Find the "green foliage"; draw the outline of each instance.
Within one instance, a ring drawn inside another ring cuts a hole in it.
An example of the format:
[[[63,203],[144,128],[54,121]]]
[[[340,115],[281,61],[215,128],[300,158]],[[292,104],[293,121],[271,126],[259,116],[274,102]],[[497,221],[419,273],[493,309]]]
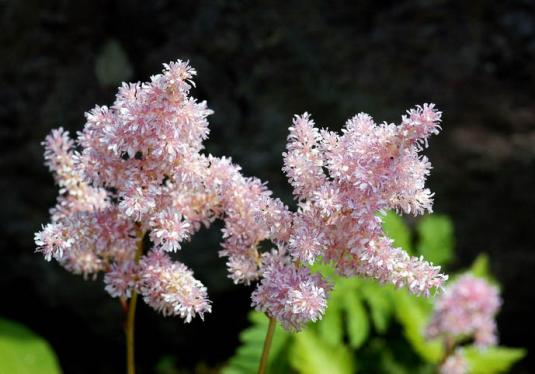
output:
[[[482,278],[491,283],[499,287],[498,281],[493,277],[490,271],[490,267],[489,262],[488,255],[483,253],[478,256],[468,271],[468,272],[477,277]]]
[[[345,278],[333,275],[331,277],[335,286],[331,294],[326,312],[322,322],[314,325],[318,332],[321,338],[331,344],[338,344],[347,339],[351,348],[357,349],[362,346],[368,337],[371,329],[369,312],[367,306],[374,304],[377,308],[372,309],[372,315],[371,319],[374,325],[380,325],[379,329],[385,329],[389,313],[389,302],[381,292],[377,293],[378,285],[369,281],[356,278]],[[330,270],[324,266],[315,266],[314,269],[324,274]]]
[[[378,337],[372,337],[368,343],[366,349],[357,352],[359,359],[359,372],[364,373],[410,374],[436,374],[436,366],[431,364],[421,362],[421,360],[411,352],[411,348],[405,340],[396,338],[392,336],[386,339]]]
[[[388,327],[393,311],[393,305],[390,288],[383,286],[371,281],[366,281],[365,286],[360,289],[363,297],[369,306],[370,316],[376,330],[380,333],[384,333]]]
[[[404,222],[403,218],[391,211],[388,211],[386,215],[382,217],[383,224],[383,228],[387,236],[393,239],[395,247],[401,247],[410,254],[413,254],[412,241],[412,233]]]
[[[251,326],[244,330],[240,335],[241,345],[226,367],[222,371],[223,374],[241,374],[256,373],[257,371],[262,352],[269,321],[267,317],[262,313],[256,312],[251,312],[249,316]],[[287,352],[287,348],[291,335],[287,332],[279,325],[277,325],[273,338],[272,344],[268,361],[268,373],[274,373],[279,372],[282,367],[287,366],[287,358],[280,356],[285,356]]]
[[[176,374],[179,372],[176,368],[176,359],[172,356],[168,355],[160,358],[157,363],[155,369],[155,373],[160,374]]]
[[[424,337],[424,330],[432,310],[432,305],[430,301],[425,299],[421,299],[408,294],[405,290],[397,290],[393,294],[396,316],[403,329],[403,333],[408,342],[412,345],[413,349],[425,360],[432,363],[437,363],[441,358],[443,354],[441,345],[438,341],[432,342],[426,341]]]
[[[317,323],[308,325],[303,332],[292,335],[277,327],[278,342],[274,342],[270,356],[270,373],[287,372],[290,368],[300,373],[312,374],[319,373],[355,373],[359,367],[363,372],[380,372],[396,374],[420,373],[425,374],[436,372],[436,365],[443,359],[444,349],[441,340],[427,341],[424,337],[424,331],[433,310],[434,297],[426,298],[411,295],[405,289],[399,290],[389,285],[385,286],[371,280],[337,276],[331,266],[316,264],[311,269],[331,279],[335,286],[330,296],[326,312],[322,320]],[[446,216],[429,216],[416,221],[414,234],[400,217],[390,212],[383,217],[385,230],[395,244],[437,264],[443,265],[452,262],[454,251],[453,225]],[[253,311],[251,315],[252,326],[241,334],[242,345],[222,373],[256,373],[268,322],[267,317]],[[525,350],[496,347],[484,350],[469,347],[463,348],[473,373],[499,373],[507,370],[525,355]],[[490,273],[487,256],[480,255],[469,270],[474,275],[495,282]],[[455,281],[455,275],[450,278]]]
[[[343,300],[347,312],[346,316],[347,324],[347,328],[349,340],[349,344],[351,348],[359,348],[363,345],[367,338],[369,333],[369,320],[362,301],[356,292],[348,292]]]
[[[454,250],[454,244],[453,225],[451,221],[448,217],[440,215],[430,215],[424,217],[417,222],[416,229],[419,239],[417,246],[418,254],[421,255],[430,262],[444,265],[450,263],[453,258]]]
[[[491,347],[484,349],[480,349],[476,347],[468,347],[463,349],[464,356],[468,362],[471,374],[494,374],[507,372],[511,368],[513,364],[522,359],[526,355],[526,351],[524,349],[500,347]]]
[[[317,324],[318,331],[323,340],[331,344],[338,344],[343,341],[344,327],[343,305],[340,301],[341,296],[339,292],[336,292],[336,287],[330,299],[334,302],[329,303],[325,314],[321,322]]]
[[[295,337],[290,354],[290,361],[293,369],[300,373],[315,374],[322,374],[326,373],[339,374],[351,374],[355,372],[355,361],[349,348],[341,344],[333,345],[322,339],[311,330],[306,330],[295,335]]]
[[[29,373],[36,374],[56,374],[61,372],[57,359],[52,349],[46,341],[21,324],[5,319],[0,319],[0,374],[25,374]]]

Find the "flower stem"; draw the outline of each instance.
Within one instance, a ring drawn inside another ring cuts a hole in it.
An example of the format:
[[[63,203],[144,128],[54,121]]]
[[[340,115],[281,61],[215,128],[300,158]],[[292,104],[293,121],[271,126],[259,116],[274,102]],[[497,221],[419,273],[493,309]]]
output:
[[[134,334],[135,316],[137,297],[137,292],[134,291],[131,298],[129,303],[126,327],[126,334],[127,356],[127,374],[135,374],[135,369],[134,346]]]
[[[455,352],[456,344],[455,340],[450,336],[445,337],[444,346],[444,354],[439,364],[441,365],[446,362],[447,359]]]
[[[127,358],[127,374],[135,374],[135,347],[134,343],[135,321],[136,307],[138,295],[134,289],[133,291],[128,305],[127,312],[127,317],[125,329],[126,338]],[[138,238],[135,256],[134,260],[137,265],[140,259],[143,252],[143,242],[144,234],[138,227],[136,231],[137,237]]]
[[[269,356],[269,353],[276,325],[276,320],[273,318],[268,316],[269,322],[268,328],[264,342],[263,350],[258,371],[258,374],[263,374],[265,373]]]

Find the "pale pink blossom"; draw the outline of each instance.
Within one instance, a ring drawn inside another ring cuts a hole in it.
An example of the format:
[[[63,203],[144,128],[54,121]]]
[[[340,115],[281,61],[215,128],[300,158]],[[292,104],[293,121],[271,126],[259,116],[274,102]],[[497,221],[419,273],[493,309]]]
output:
[[[130,298],[133,291],[137,290],[139,274],[138,273],[138,267],[134,261],[126,261],[118,263],[112,265],[110,270],[104,275],[105,290],[113,297],[126,298]]]
[[[325,183],[326,177],[323,171],[324,160],[320,152],[319,146],[321,139],[320,133],[314,126],[314,122],[307,112],[300,116],[296,115],[293,120],[293,126],[289,128],[287,152],[283,153],[284,161],[284,166],[283,170],[294,188],[294,195],[301,199],[307,198],[321,186]]]
[[[299,331],[306,322],[320,320],[327,306],[327,298],[332,286],[319,274],[312,274],[308,268],[299,266],[292,262],[290,258],[285,254],[285,250],[281,248],[280,250],[264,254],[262,260],[263,277],[253,295],[253,305],[258,310],[266,312],[268,316],[275,318],[287,329]]]
[[[252,254],[243,256],[237,255],[231,255],[227,261],[227,266],[229,273],[229,277],[236,284],[242,283],[246,285],[250,285],[254,281],[258,280],[261,275],[259,268],[260,262],[259,252],[255,249],[251,249]]]
[[[431,103],[409,110],[399,125],[374,123],[371,117],[362,113],[349,120],[340,134],[316,128],[309,114],[295,117],[289,134],[283,169],[292,185],[298,208],[294,212],[276,198],[261,180],[243,175],[240,168],[228,158],[200,154],[209,132],[207,117],[213,112],[190,95],[195,70],[184,61],[165,63],[163,73],[152,76],[149,82],[122,84],[112,106],[97,106],[86,114],[86,124],[74,141],[60,128],[45,139],[45,159],[60,188],[58,202],[51,212],[51,223],[34,237],[39,250],[48,260],[54,258],[71,272],[91,276],[104,271],[106,288],[111,295],[124,298],[139,290],[149,305],[167,315],[179,315],[188,322],[196,315],[202,316],[211,310],[206,289],[185,265],[173,261],[165,252],[175,252],[199,230],[219,219],[223,222],[220,256],[226,258],[230,278],[236,283],[260,282],[252,297],[254,305],[280,321],[288,329],[300,329],[304,323],[322,318],[331,286],[307,267],[319,260],[333,264],[340,275],[362,276],[404,287],[417,294],[428,294],[432,288],[440,288],[446,278],[437,267],[420,258],[411,257],[385,236],[378,213],[389,209],[416,215],[431,211],[433,194],[424,186],[431,167],[427,158],[419,154],[429,136],[438,132],[441,115]],[[154,246],[136,266],[137,241],[146,234]],[[261,243],[269,239],[280,250],[261,255]],[[479,340],[485,340],[489,333],[481,329]]]
[[[423,144],[427,147],[427,140],[430,135],[434,134],[438,134],[441,128],[439,125],[442,113],[435,109],[435,105],[431,103],[432,104],[424,104],[421,106],[407,110],[407,115],[402,116],[401,130],[404,136],[408,141]]]
[[[143,297],[146,303],[166,316],[179,316],[184,319],[187,323],[191,321],[194,316],[198,315],[203,319],[204,313],[211,312],[211,306],[207,296],[207,290],[201,282],[194,278],[191,270],[181,263],[171,260],[169,256],[162,251],[152,250],[147,255],[143,256],[139,264],[139,272],[140,276],[139,285],[139,290]]]
[[[38,251],[43,253],[46,260],[49,261],[53,258],[60,259],[63,257],[64,252],[69,250],[73,243],[73,239],[68,237],[68,234],[62,225],[55,223],[51,223],[43,226],[41,231],[35,234],[35,241]]]
[[[198,154],[208,133],[206,117],[212,112],[204,104],[189,96],[194,70],[185,62],[179,61],[164,65],[163,73],[152,77],[149,83],[122,84],[112,107],[98,106],[86,114],[87,122],[75,141],[62,129],[54,130],[45,140],[45,160],[60,188],[57,206],[51,210],[52,222],[35,235],[36,244],[47,260],[54,258],[68,270],[74,273],[95,277],[97,273],[104,272],[105,289],[114,297],[129,298],[133,291],[154,292],[156,285],[150,275],[158,272],[162,286],[158,301],[147,296],[151,305],[167,314],[180,315],[188,321],[195,315],[210,311],[205,289],[185,266],[164,256],[157,271],[146,264],[155,264],[154,257],[145,257],[141,267],[136,265],[138,239],[146,232],[156,248],[168,251],[176,251],[202,223],[208,224],[221,214],[219,198],[203,190],[209,164],[205,156]]]
[[[180,243],[189,238],[191,225],[183,219],[182,215],[178,212],[170,208],[162,211],[154,214],[149,223],[151,228],[150,235],[152,242],[163,250],[169,252],[174,252],[181,248],[181,244]]]
[[[87,122],[78,140],[82,148],[79,162],[86,178],[99,186],[113,187],[117,192],[121,209],[126,215],[139,221],[151,214],[156,206],[155,201],[162,188],[163,180],[179,178],[181,173],[186,172],[190,159],[195,157],[203,147],[202,143],[208,134],[207,116],[213,112],[206,107],[206,102],[199,102],[188,95],[192,84],[192,77],[197,73],[185,62],[179,61],[164,65],[163,73],[151,77],[151,81],[147,83],[125,84],[120,88],[115,103],[110,107],[97,107],[87,114]]]
[[[230,159],[221,159],[211,158],[209,172],[207,180],[209,184],[208,188],[218,195],[224,223],[222,250],[218,253],[223,257],[228,257],[227,266],[230,272],[230,276],[236,284],[240,282],[247,284],[260,276],[259,245],[261,241],[269,239],[273,228],[266,219],[267,212],[272,212],[281,216],[287,208],[276,199],[271,198],[271,193],[261,181],[255,178],[248,178],[241,175],[239,167],[231,163]]]
[[[57,204],[51,211],[52,222],[59,221],[74,212],[81,211],[90,211],[107,208],[109,204],[108,196],[105,190],[91,186],[85,181],[81,172],[79,166],[76,162],[77,156],[73,150],[75,145],[68,132],[63,130],[63,128],[53,130],[45,139],[43,143],[45,150],[44,154],[45,158],[45,163],[53,174],[56,182],[60,188]]]
[[[322,255],[328,244],[328,243],[323,232],[322,222],[310,222],[307,216],[299,215],[294,218],[294,230],[288,241],[288,245],[292,248],[292,254],[293,258],[306,264],[313,264],[316,260],[318,256]]]
[[[432,318],[426,330],[427,338],[448,337],[455,339],[473,338],[476,344],[483,347],[497,344],[497,333],[495,317],[501,305],[501,299],[497,288],[483,280],[470,275],[464,275],[448,288],[442,296],[436,301],[435,308]]]
[[[469,371],[469,366],[462,352],[462,349],[457,349],[454,353],[447,358],[439,367],[439,374],[467,374]]]
[[[391,209],[404,213],[417,215],[431,210],[432,194],[424,185],[431,166],[427,158],[418,154],[430,135],[438,132],[441,113],[434,109],[434,104],[425,104],[421,107],[409,110],[399,126],[384,123],[377,125],[369,115],[361,113],[349,120],[340,134],[324,130],[317,130],[309,115],[296,116],[291,127],[284,168],[299,203],[299,210],[293,214],[292,227],[288,242],[289,252],[295,259],[310,264],[320,257],[325,262],[332,262],[341,275],[371,277],[383,282],[406,287],[413,293],[428,295],[431,289],[439,289],[447,277],[440,273],[440,267],[434,266],[423,259],[410,256],[400,248],[394,248],[382,230],[379,212]]]

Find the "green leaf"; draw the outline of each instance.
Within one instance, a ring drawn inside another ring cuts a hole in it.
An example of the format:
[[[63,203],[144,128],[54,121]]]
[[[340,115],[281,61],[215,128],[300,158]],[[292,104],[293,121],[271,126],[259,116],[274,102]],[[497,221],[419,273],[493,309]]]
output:
[[[412,241],[412,234],[402,217],[398,216],[395,212],[389,211],[386,215],[381,217],[383,223],[382,225],[386,235],[394,241],[394,246],[400,247],[410,254],[413,254]]]
[[[293,368],[299,373],[314,374],[322,374],[326,373],[333,374],[353,374],[355,371],[355,362],[353,357],[348,348],[342,345],[332,345],[320,338],[312,330],[306,330],[295,335],[294,343],[291,350],[290,358],[290,362]]]
[[[161,357],[156,364],[155,369],[155,373],[158,374],[179,374],[179,368],[178,370],[176,366],[177,366],[176,359],[175,357],[168,355]]]
[[[249,319],[251,322],[251,326],[245,329],[240,335],[241,344],[238,348],[234,356],[229,360],[228,364],[222,371],[223,374],[245,374],[257,372],[263,348],[264,341],[268,327],[269,321],[265,314],[254,311],[249,314]],[[268,368],[267,373],[279,371],[270,367],[274,365],[279,369],[287,360],[284,356],[286,351],[287,345],[290,341],[291,335],[287,332],[279,325],[277,324],[273,338],[268,361]]]
[[[133,69],[126,53],[119,42],[114,39],[109,39],[102,48],[97,58],[95,69],[95,73],[99,82],[103,86],[116,86],[132,77],[133,73]]]
[[[363,280],[356,278],[345,278],[333,274],[329,277],[333,280],[334,288],[331,293],[325,315],[318,323],[311,325],[317,329],[321,337],[332,344],[336,344],[342,342],[344,334],[344,327],[345,299],[347,294],[355,293],[359,290]],[[329,267],[326,272],[330,272],[332,268]],[[325,276],[325,271],[320,272]]]
[[[417,353],[428,362],[436,363],[442,358],[442,347],[439,341],[426,341],[424,334],[425,327],[432,311],[432,306],[431,302],[425,299],[410,295],[404,290],[397,290],[392,292],[396,317],[401,324],[403,328],[405,336],[415,351]]]
[[[452,261],[454,253],[454,230],[452,222],[448,217],[440,215],[429,215],[419,220],[416,226],[416,230],[419,236],[419,240],[417,246],[418,254],[422,255],[427,260],[436,264],[445,265]]]
[[[390,296],[389,289],[386,288],[372,281],[367,281],[361,289],[362,295],[368,304],[372,321],[376,330],[380,333],[384,333],[388,326],[392,312],[392,302]]]
[[[489,259],[487,254],[480,254],[475,260],[468,272],[477,277],[487,280],[488,282],[498,286],[498,282],[492,275],[490,271]]]
[[[318,333],[319,333],[322,339],[331,344],[338,344],[342,342],[344,330],[343,329],[343,306],[339,297],[334,291],[330,299],[324,316],[317,324]]]
[[[287,352],[289,352],[290,348],[293,344],[293,339],[287,339],[281,347],[278,354],[277,354],[270,360],[267,372],[274,374],[283,373],[287,373],[291,372],[290,364]]]
[[[517,348],[497,347],[491,347],[484,349],[482,349],[472,346],[463,349],[464,356],[468,362],[471,374],[493,374],[507,372],[511,368],[513,364],[522,359],[526,354],[526,350]]]
[[[470,268],[470,273],[471,273],[475,276],[484,278],[489,276],[490,275],[489,264],[489,260],[487,255],[485,254],[480,254],[476,259]]]
[[[315,273],[317,272],[321,273],[323,277],[330,278],[339,278],[333,266],[330,265],[323,262],[323,258],[320,257],[310,268],[311,272]]]
[[[369,322],[366,311],[362,302],[356,292],[348,292],[343,299],[346,312],[346,319],[350,347],[357,349],[363,345],[367,338],[369,333]]]
[[[25,374],[29,373],[36,374],[56,374],[61,372],[57,359],[52,349],[46,341],[21,324],[5,319],[0,319],[0,374]]]

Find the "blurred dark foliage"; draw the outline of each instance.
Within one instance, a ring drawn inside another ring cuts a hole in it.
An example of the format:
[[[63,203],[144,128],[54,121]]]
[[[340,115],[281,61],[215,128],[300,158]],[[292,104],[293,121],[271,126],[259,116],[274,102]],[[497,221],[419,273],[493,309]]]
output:
[[[456,267],[467,266],[481,250],[490,253],[492,270],[504,285],[505,304],[498,320],[503,345],[534,348],[535,331],[532,327],[535,275],[535,2],[526,0],[506,1],[378,1],[332,2],[172,1],[74,1],[0,0],[0,132],[1,142],[0,315],[23,322],[51,342],[66,373],[114,373],[123,371],[123,342],[120,304],[106,296],[99,280],[89,283],[34,254],[33,233],[48,219],[47,210],[55,202],[56,188],[43,163],[40,142],[52,128],[62,126],[75,132],[83,126],[83,111],[112,101],[115,89],[98,83],[95,66],[104,45],[115,39],[124,51],[133,71],[132,80],[145,80],[172,59],[189,59],[199,73],[194,95],[207,101],[215,113],[211,118],[211,137],[206,150],[217,155],[231,155],[247,173],[262,178],[283,200],[290,202],[289,188],[281,171],[281,156],[292,115],[308,110],[320,125],[338,129],[348,117],[364,110],[379,120],[398,121],[401,112],[414,104],[433,101],[444,111],[444,133],[433,140],[428,153],[435,167],[429,185],[436,194],[435,211],[451,215],[455,223],[458,259]],[[219,235],[217,230],[202,231],[179,255],[209,288],[214,311],[202,322],[185,325],[178,319],[165,319],[143,305],[138,318],[138,361],[142,372],[152,372],[157,360],[165,355],[177,356],[179,366],[192,368],[200,361],[214,366],[226,360],[236,348],[238,332],[246,325],[249,289],[233,286],[225,277],[224,263],[217,259]],[[517,370],[524,373],[535,371],[533,358],[528,358]]]

